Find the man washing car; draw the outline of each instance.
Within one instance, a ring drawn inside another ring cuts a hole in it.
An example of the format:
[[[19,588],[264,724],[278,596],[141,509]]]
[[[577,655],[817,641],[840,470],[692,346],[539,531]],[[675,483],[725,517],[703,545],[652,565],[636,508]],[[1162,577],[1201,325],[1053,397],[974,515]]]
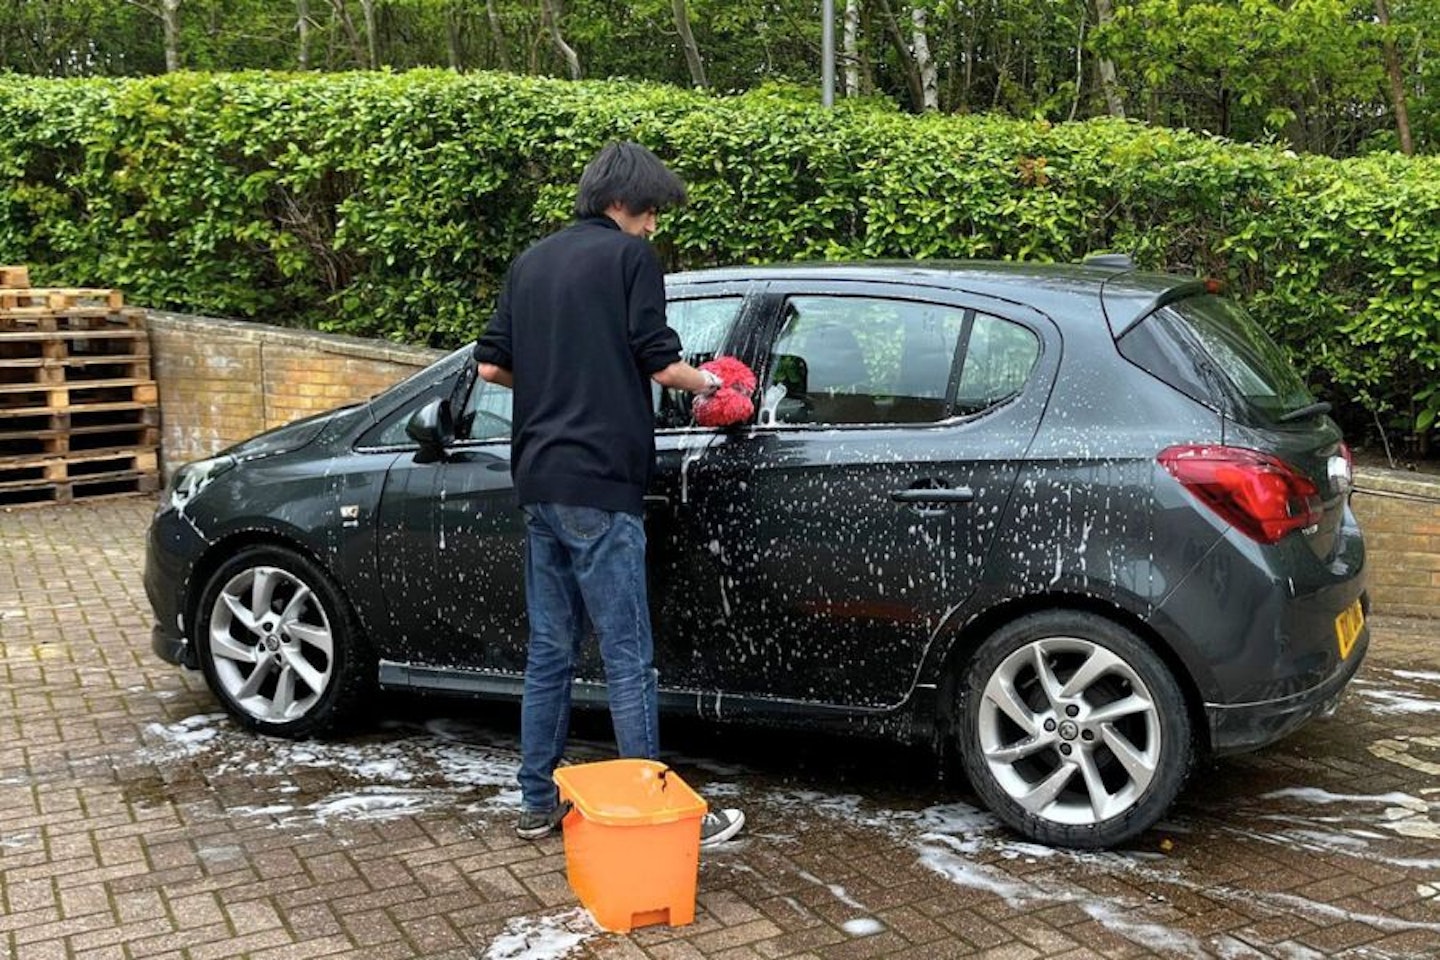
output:
[[[511,264],[493,319],[472,352],[481,378],[514,389],[511,467],[519,502],[526,515],[526,603],[531,630],[522,703],[520,781],[523,806],[516,833],[527,840],[545,836],[558,826],[558,797],[552,778],[568,737],[573,666],[589,620],[599,640],[619,756],[657,759],[659,751],[656,676],[646,583],[643,497],[655,465],[654,418],[650,382],[704,396],[719,388],[719,377],[683,362],[679,337],[666,323],[663,272],[646,239],[656,228],[657,214],[686,200],[685,186],[651,151],[636,143],[612,143],[600,151],[582,173],[575,209],[577,222],[528,248]],[[702,822],[702,846],[728,840],[744,826],[739,810],[715,810]]]

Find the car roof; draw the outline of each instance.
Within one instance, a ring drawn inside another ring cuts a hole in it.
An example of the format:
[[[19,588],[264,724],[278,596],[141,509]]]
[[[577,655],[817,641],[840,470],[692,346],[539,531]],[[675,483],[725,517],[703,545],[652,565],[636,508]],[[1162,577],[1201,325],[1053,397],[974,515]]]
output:
[[[1203,283],[1192,278],[1096,265],[967,260],[928,260],[924,261],[813,262],[712,268],[671,274],[667,279],[668,284],[689,286],[716,283],[816,280],[891,284],[961,291],[1028,305],[1059,321],[1093,316],[1097,296],[1103,296],[1104,310],[1113,334],[1118,336],[1159,305],[1204,289]]]

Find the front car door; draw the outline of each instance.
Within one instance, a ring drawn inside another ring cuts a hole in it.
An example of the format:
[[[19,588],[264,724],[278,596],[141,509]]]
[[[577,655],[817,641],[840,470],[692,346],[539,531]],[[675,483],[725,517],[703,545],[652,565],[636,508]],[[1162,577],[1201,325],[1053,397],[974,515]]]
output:
[[[511,391],[479,379],[469,364],[450,380],[449,395],[455,414],[456,440],[442,460],[425,464],[412,449],[401,454],[388,478],[380,514],[380,577],[406,660],[382,665],[382,680],[390,685],[500,694],[519,693],[529,635],[524,590],[524,516],[516,504],[510,472]],[[667,571],[676,552],[669,510],[682,497],[685,471],[717,432],[692,426],[686,399],[657,387],[657,471],[646,499],[652,607],[656,624],[656,663],[664,680],[677,653],[665,643],[663,600],[669,596]],[[698,289],[671,289],[666,318],[681,336],[687,361],[701,363],[726,347],[746,301],[746,284],[710,284]],[[577,692],[578,700],[603,699],[598,643],[583,644],[577,677],[593,682]],[[392,443],[403,441],[403,411],[392,424],[377,428],[377,437]]]

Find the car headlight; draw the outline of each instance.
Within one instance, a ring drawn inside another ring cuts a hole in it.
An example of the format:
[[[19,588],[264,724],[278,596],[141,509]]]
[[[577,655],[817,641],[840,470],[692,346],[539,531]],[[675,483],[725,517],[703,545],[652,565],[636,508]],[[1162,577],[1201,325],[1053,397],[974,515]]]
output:
[[[234,457],[224,455],[192,462],[181,467],[172,477],[166,495],[162,501],[162,506],[168,506],[175,509],[182,509],[216,478],[235,466],[237,462]]]

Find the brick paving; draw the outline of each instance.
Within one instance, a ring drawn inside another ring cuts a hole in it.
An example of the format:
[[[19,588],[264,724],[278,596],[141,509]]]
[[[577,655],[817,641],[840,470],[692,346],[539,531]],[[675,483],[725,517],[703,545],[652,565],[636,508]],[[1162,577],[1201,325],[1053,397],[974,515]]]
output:
[[[516,711],[453,701],[389,700],[378,706],[391,719],[345,742],[297,743],[250,737],[226,722],[199,676],[162,664],[149,651],[150,614],[139,578],[150,498],[0,513],[0,958],[15,960],[394,958],[655,958],[907,958],[1282,957],[1440,957],[1440,621],[1375,618],[1372,654],[1340,712],[1265,752],[1200,770],[1170,819],[1125,852],[1078,854],[1023,844],[974,807],[966,788],[938,780],[925,759],[893,748],[666,723],[668,758],[713,801],[744,806],[751,820],[744,840],[703,858],[695,924],[608,935],[591,926],[567,886],[561,841],[524,842],[513,837]],[[603,755],[604,726],[580,723],[577,757]]]

